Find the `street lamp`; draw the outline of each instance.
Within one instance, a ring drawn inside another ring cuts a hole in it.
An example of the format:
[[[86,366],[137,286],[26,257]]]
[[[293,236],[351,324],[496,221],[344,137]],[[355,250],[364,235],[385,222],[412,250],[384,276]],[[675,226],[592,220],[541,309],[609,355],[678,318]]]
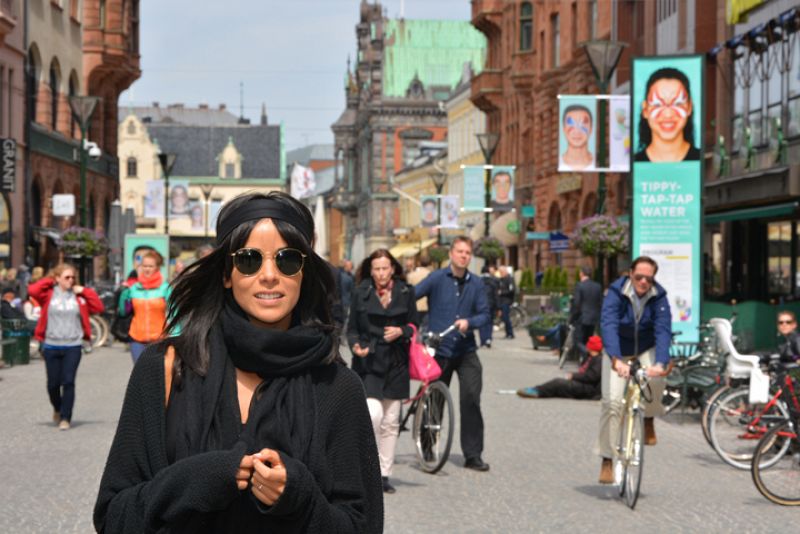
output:
[[[76,96],[69,96],[69,104],[74,118],[78,122],[81,134],[80,151],[81,149],[80,172],[80,227],[87,227],[86,176],[88,163],[87,159],[86,136],[91,117],[100,99],[99,97],[93,96]]]
[[[484,238],[489,235],[491,195],[491,160],[499,142],[500,137],[500,133],[480,133],[476,135],[480,147],[485,159],[485,173],[484,177],[485,193],[485,215],[484,220],[485,224],[484,233]]]
[[[158,158],[164,175],[165,183],[164,193],[165,199],[164,214],[165,212],[164,231],[165,235],[169,235],[169,180],[170,174],[178,155],[169,153],[159,153]]]
[[[200,187],[204,197],[205,207],[205,236],[206,240],[208,239],[209,225],[209,203],[211,194],[213,190],[213,184],[201,184]]]
[[[601,94],[606,94],[610,80],[620,60],[623,50],[627,43],[608,40],[591,40],[581,43],[594,74]],[[606,147],[605,143],[606,133],[606,111],[607,101],[602,100],[598,102],[598,134],[597,153],[598,157],[597,164],[601,169],[606,168]],[[604,203],[607,190],[605,181],[606,177],[604,171],[599,171],[598,176],[598,197],[596,214],[604,213]]]
[[[69,97],[69,103],[73,117],[78,122],[81,133],[80,150],[80,227],[87,227],[87,187],[86,183],[88,162],[87,157],[86,135],[90,122],[91,117],[100,99],[99,97],[93,96],[80,96],[74,95]],[[85,257],[81,256],[79,260],[80,268],[81,283],[86,283],[87,279],[86,264]]]
[[[443,165],[443,158],[438,158],[433,160],[433,166],[435,170],[430,177],[435,187],[437,195],[437,216],[438,220],[437,229],[437,245],[442,246],[441,219],[442,191],[447,179],[447,172]]]

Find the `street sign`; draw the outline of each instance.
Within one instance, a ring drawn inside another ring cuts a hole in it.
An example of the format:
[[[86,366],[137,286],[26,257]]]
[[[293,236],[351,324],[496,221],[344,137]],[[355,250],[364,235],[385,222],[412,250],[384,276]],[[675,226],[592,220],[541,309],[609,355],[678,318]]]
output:
[[[535,206],[531,205],[523,205],[521,208],[521,216],[524,218],[531,218],[535,217],[536,211]]]
[[[550,232],[538,232],[530,231],[526,233],[526,240],[550,240]]]
[[[562,252],[569,249],[569,239],[566,235],[561,232],[551,232],[549,237],[550,251],[553,252]]]
[[[17,149],[16,140],[9,138],[0,140],[2,153],[0,157],[2,158],[2,184],[1,188],[3,192],[7,192],[11,193],[15,192],[16,172],[16,157]]]
[[[75,215],[75,196],[72,194],[54,194],[52,200],[53,216],[59,216],[70,217]]]

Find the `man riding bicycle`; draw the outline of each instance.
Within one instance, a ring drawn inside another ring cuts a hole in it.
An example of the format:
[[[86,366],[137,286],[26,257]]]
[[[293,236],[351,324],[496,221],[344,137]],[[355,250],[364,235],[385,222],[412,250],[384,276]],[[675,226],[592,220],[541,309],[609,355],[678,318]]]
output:
[[[656,445],[653,417],[662,411],[661,398],[664,387],[663,373],[669,362],[669,349],[671,341],[671,314],[666,290],[654,280],[659,266],[651,257],[640,256],[631,264],[631,277],[623,276],[611,285],[603,302],[600,322],[602,338],[608,358],[604,358],[601,383],[602,397],[600,425],[596,449],[602,460],[599,482],[605,484],[614,483],[613,461],[622,411],[622,401],[631,361],[638,359],[651,378],[650,385],[652,392],[651,401],[645,403],[645,445]]]

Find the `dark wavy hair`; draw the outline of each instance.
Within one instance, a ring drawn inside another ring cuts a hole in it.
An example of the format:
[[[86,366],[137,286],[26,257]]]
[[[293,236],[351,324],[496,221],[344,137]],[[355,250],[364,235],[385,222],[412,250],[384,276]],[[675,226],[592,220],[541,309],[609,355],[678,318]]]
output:
[[[245,246],[251,232],[259,221],[253,220],[241,224],[212,249],[211,253],[193,263],[183,271],[173,283],[173,288],[169,303],[169,320],[167,332],[175,331],[180,327],[180,335],[168,339],[164,342],[175,346],[176,358],[176,377],[180,378],[181,368],[179,360],[197,374],[204,376],[211,356],[209,350],[209,333],[217,322],[224,304],[227,290],[222,282],[231,277],[233,266],[232,253]],[[301,232],[286,221],[273,219],[276,228],[288,246],[299,250],[306,255],[299,299],[292,313],[292,325],[300,324],[313,327],[328,335],[334,336],[331,353],[326,360],[327,364],[339,358],[339,333],[332,322],[329,294],[336,287],[330,267],[313,249],[313,243],[308,242]],[[239,196],[224,205],[219,214],[220,222],[253,200],[260,199],[270,199],[294,211],[310,228],[314,228],[313,216],[307,207],[286,193],[274,191],[266,194],[251,192]]]
[[[680,70],[673,68],[663,68],[654,72],[648,80],[644,95],[645,100],[653,84],[662,79],[674,79],[679,81],[684,87],[687,93],[690,102],[693,102],[691,95],[690,84],[688,77]],[[638,129],[639,135],[639,149],[635,152],[639,152],[646,149],[652,141],[652,131],[647,121],[642,115],[640,110],[639,115],[640,116]],[[683,138],[694,148],[694,104],[691,112],[688,116],[687,121],[683,131]]]
[[[358,271],[357,282],[358,284],[362,281],[371,279],[371,264],[374,259],[383,258],[388,258],[393,270],[392,278],[405,281],[405,277],[402,267],[396,258],[387,249],[381,248],[374,251],[366,258],[362,262]]]

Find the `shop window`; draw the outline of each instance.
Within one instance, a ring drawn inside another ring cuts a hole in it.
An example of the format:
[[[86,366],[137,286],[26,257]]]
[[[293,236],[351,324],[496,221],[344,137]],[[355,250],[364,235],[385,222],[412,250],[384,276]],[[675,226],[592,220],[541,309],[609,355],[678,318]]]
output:
[[[795,36],[791,52],[791,63],[790,70],[788,74],[788,111],[789,123],[787,127],[789,136],[795,136],[800,135],[800,40]]]
[[[551,16],[551,31],[552,49],[551,66],[554,68],[559,67],[560,63],[560,27],[559,14],[555,14]]]
[[[767,269],[768,278],[767,283],[769,295],[788,295],[792,293],[793,285],[791,280],[792,262],[791,248],[792,244],[792,223],[787,221],[768,223],[767,228],[768,246]]]
[[[704,274],[705,294],[708,296],[720,296],[724,294],[723,279],[724,258],[723,253],[723,238],[721,230],[721,225],[719,223],[712,225],[707,225],[706,230],[707,232],[704,241],[705,252],[704,255]]]
[[[533,46],[532,38],[533,30],[533,8],[531,2],[523,2],[520,9],[520,51],[526,51],[531,50]]]
[[[753,72],[754,79],[749,91],[749,95],[748,108],[749,112],[748,117],[749,126],[751,130],[751,139],[753,146],[760,146],[764,144],[765,140],[762,135],[763,131],[763,115],[762,110],[763,82],[754,74],[758,68],[758,56],[755,54],[751,54],[749,59]]]

